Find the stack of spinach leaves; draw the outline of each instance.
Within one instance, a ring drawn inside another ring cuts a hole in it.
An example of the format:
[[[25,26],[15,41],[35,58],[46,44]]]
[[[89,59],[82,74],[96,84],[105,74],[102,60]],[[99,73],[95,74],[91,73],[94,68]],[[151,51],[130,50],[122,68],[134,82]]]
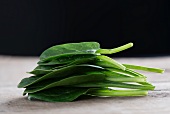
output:
[[[146,76],[133,70],[142,70],[152,72],[163,73],[163,69],[144,67],[146,66],[139,66],[127,64],[122,64],[113,59],[108,57],[102,54],[111,54],[116,53],[129,48],[134,45],[131,43],[112,49],[101,49],[99,43],[95,42],[82,42],[80,43],[71,43],[59,45],[54,46],[46,50],[41,54],[40,59],[37,67],[33,71],[29,72],[33,75],[28,78],[24,78],[18,85],[19,88],[26,88],[23,94],[25,95],[28,94],[28,99],[37,99],[50,102],[63,102],[72,101],[76,99],[82,95],[99,96],[105,96],[109,97],[116,96],[144,96],[148,94],[148,90],[153,90],[154,86],[146,81]]]

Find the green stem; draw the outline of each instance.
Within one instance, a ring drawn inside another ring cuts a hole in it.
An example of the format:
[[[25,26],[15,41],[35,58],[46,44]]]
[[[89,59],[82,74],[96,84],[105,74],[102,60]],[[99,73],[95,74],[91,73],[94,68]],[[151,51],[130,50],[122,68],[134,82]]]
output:
[[[98,57],[96,58],[100,60],[94,64],[98,65],[102,67],[106,67],[105,66],[107,62],[110,66],[110,67],[117,68],[122,70],[126,70],[126,67],[124,66],[120,63],[109,57],[102,55],[98,55],[100,56],[96,56]]]
[[[116,90],[102,89],[93,89],[89,90],[87,94],[88,94],[96,96],[102,96],[117,97],[132,96],[146,96],[148,93],[148,91],[144,90]]]
[[[108,76],[119,76],[122,77],[123,76],[123,77],[136,77],[136,76],[127,73],[125,71],[124,72],[117,72],[117,71],[109,71],[110,70],[100,71],[106,75]],[[122,71],[122,70],[121,70]],[[125,73],[124,73],[125,72]]]
[[[113,76],[108,76],[107,75],[106,80],[118,82],[146,82],[146,79],[141,77],[127,77]]]
[[[127,68],[126,69],[125,71],[119,69],[111,68],[104,68],[110,71],[122,74],[129,76],[137,77],[141,77],[146,78],[146,76],[144,76],[144,75],[139,73]]]
[[[163,73],[165,71],[163,69],[155,68],[148,67],[144,66],[140,66],[128,64],[123,64],[124,66],[130,69],[141,70],[151,72],[159,73]]]
[[[132,47],[133,45],[133,43],[129,43],[127,44],[126,44],[122,46],[112,49],[101,49],[97,50],[96,54],[97,53],[104,54],[111,54],[119,52],[127,49]]]
[[[109,81],[105,81],[103,82],[93,82],[85,83],[74,85],[71,86],[76,87],[114,87],[123,88],[134,89],[149,90],[154,90],[155,87],[152,85],[146,85],[140,84],[142,85],[130,84],[122,82],[117,82]]]
[[[131,73],[139,77],[145,77],[146,79],[146,76],[140,73],[128,68],[126,68],[126,72],[127,72]]]

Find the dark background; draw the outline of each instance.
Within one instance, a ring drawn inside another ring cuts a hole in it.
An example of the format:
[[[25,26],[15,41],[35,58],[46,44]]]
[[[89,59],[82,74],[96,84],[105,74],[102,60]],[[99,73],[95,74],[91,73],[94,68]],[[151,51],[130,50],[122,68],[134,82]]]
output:
[[[118,54],[117,56],[149,56],[170,55],[170,32],[170,21],[169,8],[170,2],[167,0],[0,0],[0,54],[13,55],[28,55],[30,56],[35,55],[39,55],[42,51],[50,46],[62,43],[70,42],[91,41],[96,41],[100,43],[102,48],[112,48],[132,41],[135,45],[133,48],[126,52]]]

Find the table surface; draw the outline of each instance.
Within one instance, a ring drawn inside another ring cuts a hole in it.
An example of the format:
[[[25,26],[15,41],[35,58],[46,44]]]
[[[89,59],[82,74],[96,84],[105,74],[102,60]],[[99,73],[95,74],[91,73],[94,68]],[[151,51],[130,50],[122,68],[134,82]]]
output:
[[[156,67],[162,68],[166,70],[164,74],[159,74],[143,72],[148,77],[148,81],[152,82],[156,87],[155,91],[150,91],[148,96],[142,97],[123,97],[101,98],[83,99],[78,101],[70,102],[63,102],[51,103],[39,101],[30,101],[26,99],[28,98],[22,96],[23,89],[16,88],[18,83],[19,83],[21,79],[30,76],[24,72],[31,71],[35,67],[38,60],[38,58],[34,57],[22,57],[4,56],[0,56],[0,113],[8,114],[12,113],[13,114],[18,113],[29,114],[33,113],[40,114],[45,113],[56,114],[85,114],[89,113],[94,114],[170,114],[170,56],[161,57],[129,58],[117,58],[115,59],[122,63],[127,63],[141,65]]]

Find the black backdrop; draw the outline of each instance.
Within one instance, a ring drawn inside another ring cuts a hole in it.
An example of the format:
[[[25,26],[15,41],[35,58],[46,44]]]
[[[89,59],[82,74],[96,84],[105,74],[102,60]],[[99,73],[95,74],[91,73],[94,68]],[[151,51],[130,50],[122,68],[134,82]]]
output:
[[[92,41],[96,41],[100,42],[103,48],[110,48],[124,44],[130,42],[134,42],[135,45],[134,48],[127,52],[116,55],[119,56],[138,56],[163,55],[170,54],[170,36],[169,38],[170,23],[169,6],[170,4],[168,0],[0,0],[0,54],[25,55],[38,55],[45,49],[50,46],[57,44],[69,42]]]

